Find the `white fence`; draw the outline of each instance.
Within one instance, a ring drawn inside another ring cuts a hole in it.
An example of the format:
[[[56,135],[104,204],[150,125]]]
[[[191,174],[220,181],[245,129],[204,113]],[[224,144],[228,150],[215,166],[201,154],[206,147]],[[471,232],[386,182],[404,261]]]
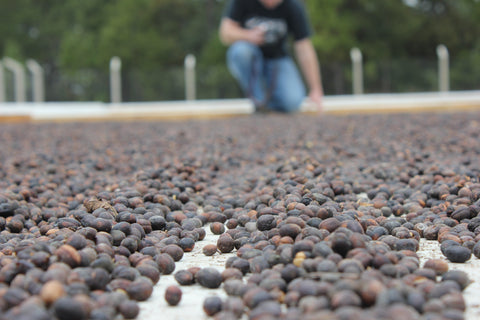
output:
[[[26,71],[23,64],[9,57],[4,57],[0,62],[0,102],[7,102],[7,72],[12,73],[12,86],[14,94],[13,100],[20,103],[27,101],[27,88],[31,89],[31,100],[34,102],[45,102],[45,95],[44,72],[42,67],[36,61],[31,59],[26,61]],[[122,63],[119,57],[113,57],[110,61],[110,101],[113,103],[122,103]],[[364,93],[363,58],[361,51],[357,48],[353,48],[350,52],[352,67],[352,91],[354,95],[360,95]],[[438,63],[438,87],[441,92],[450,91],[449,56],[448,49],[444,45],[440,45],[436,48]],[[185,57],[184,66],[185,100],[189,101],[196,100],[196,59],[194,55],[190,54]],[[31,76],[31,84],[27,87],[27,70]]]

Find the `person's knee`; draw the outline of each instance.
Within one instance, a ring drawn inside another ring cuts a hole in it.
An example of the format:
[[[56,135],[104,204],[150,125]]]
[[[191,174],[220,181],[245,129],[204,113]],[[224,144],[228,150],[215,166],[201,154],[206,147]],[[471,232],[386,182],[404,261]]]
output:
[[[300,108],[305,98],[305,94],[301,92],[292,92],[285,94],[287,92],[284,92],[284,95],[279,99],[276,100],[272,106],[272,108],[278,111],[283,112],[289,113],[298,111]]]
[[[241,62],[250,61],[257,53],[258,47],[248,42],[244,41],[237,41],[230,46],[227,52],[227,56],[229,61],[237,61]]]
[[[293,99],[286,100],[282,107],[282,111],[289,113],[291,112],[295,112],[299,110],[303,101],[303,96],[302,98],[298,97],[295,97],[295,99],[291,98]]]

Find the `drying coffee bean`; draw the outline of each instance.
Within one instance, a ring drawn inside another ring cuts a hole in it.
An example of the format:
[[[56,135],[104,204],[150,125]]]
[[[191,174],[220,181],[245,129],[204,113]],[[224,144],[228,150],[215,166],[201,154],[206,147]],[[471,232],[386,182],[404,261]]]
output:
[[[126,290],[129,296],[132,300],[140,301],[144,301],[148,299],[151,295],[153,291],[153,284],[151,280],[147,278],[141,277],[139,277],[139,278],[131,282],[129,286],[128,286]]]
[[[202,248],[202,252],[207,256],[211,256],[215,254],[217,251],[217,245],[211,244],[207,244]]]
[[[45,302],[45,304],[49,306],[58,300],[66,295],[66,290],[64,285],[59,281],[55,280],[52,280],[44,284],[39,294],[40,294],[41,299]]]
[[[243,278],[243,274],[239,269],[235,268],[231,267],[233,268],[226,268],[222,273],[222,277],[223,281],[225,281],[229,279],[237,279],[241,280]]]
[[[197,272],[195,276],[195,280],[202,286],[208,288],[218,288],[221,284],[223,279],[221,274],[218,270],[213,268],[207,267],[208,268],[203,268]]]
[[[273,300],[273,296],[268,292],[262,288],[257,287],[255,288],[249,289],[243,297],[243,300],[246,306],[247,306],[251,309],[253,309],[259,305],[263,302]]]
[[[452,280],[453,281],[457,282],[460,286],[463,291],[471,282],[466,272],[459,270],[450,270],[442,275],[442,281]]]
[[[210,229],[213,234],[218,235],[223,234],[225,231],[225,225],[223,223],[219,222],[214,222],[210,225]]]
[[[446,239],[448,240],[443,241],[440,246],[441,251],[445,256],[445,251],[448,247],[453,246],[458,246],[461,244],[458,242],[450,239]]]
[[[5,319],[88,318],[94,320],[138,317],[138,302],[147,299],[161,275],[175,272],[175,263],[193,250],[196,242],[205,239],[207,224],[221,239],[211,248],[205,246],[205,254],[236,252],[226,261],[223,273],[206,270],[200,265],[174,273],[181,283],[196,281],[206,287],[219,287],[223,283],[228,297],[220,304],[217,298],[210,309],[215,319],[240,319],[246,314],[253,319],[381,319],[391,317],[410,319],[462,319],[466,304],[461,292],[471,283],[464,273],[449,271],[447,261],[468,261],[472,253],[479,257],[480,193],[478,155],[471,138],[478,136],[477,113],[396,114],[393,122],[389,115],[351,115],[346,128],[344,118],[333,115],[319,125],[317,118],[302,115],[236,118],[183,123],[127,122],[40,124],[7,124],[2,127],[0,210],[0,311]],[[417,252],[421,237],[441,243],[440,249],[448,259],[431,259],[422,266]]]
[[[221,236],[220,236],[217,241],[217,247],[220,252],[224,253],[228,253],[232,251],[235,247],[235,244],[233,239],[230,235],[226,234],[225,234]]]
[[[447,261],[440,259],[430,259],[425,262],[424,267],[425,268],[431,269],[435,271],[436,275],[442,275],[448,271],[449,267]]]
[[[122,316],[126,319],[136,319],[140,311],[140,308],[137,302],[132,300],[127,300],[118,305],[118,309]]]
[[[184,252],[190,252],[194,249],[195,243],[195,241],[191,238],[188,237],[180,239],[178,244]]]
[[[480,242],[477,242],[473,248],[472,249],[472,253],[476,256],[474,257],[480,258]]]
[[[172,257],[168,254],[167,253],[163,253],[158,255],[157,255],[155,259],[156,263],[158,264],[159,270],[162,274],[171,274],[175,269],[175,262]]]
[[[58,319],[63,320],[79,320],[88,319],[88,312],[82,304],[76,300],[72,298],[68,297],[64,297],[59,299],[54,303],[53,308],[55,314]]]
[[[267,214],[260,216],[257,221],[256,224],[257,229],[261,231],[270,230],[275,227],[276,227],[276,221],[275,216]]]
[[[195,283],[194,275],[190,272],[187,270],[179,270],[181,271],[177,271],[174,276],[175,280],[181,285],[191,285]]]
[[[144,276],[150,279],[155,285],[160,279],[160,272],[156,266],[150,265],[146,263],[144,263],[137,266],[136,265],[136,269],[139,271],[140,275]]]
[[[462,263],[465,262],[471,258],[471,250],[465,247],[461,246],[450,246],[445,249],[444,253],[447,258],[448,259],[452,262]]]
[[[212,296],[206,298],[203,303],[203,309],[206,315],[210,317],[214,316],[216,314],[222,310],[222,305],[223,303],[221,298],[217,296]]]
[[[161,249],[161,252],[164,253],[168,254],[172,257],[175,262],[181,260],[184,254],[184,252],[180,246],[175,244],[170,244]]]
[[[178,305],[182,297],[182,292],[180,288],[174,285],[168,286],[165,292],[165,299],[167,303],[171,306],[175,306]]]

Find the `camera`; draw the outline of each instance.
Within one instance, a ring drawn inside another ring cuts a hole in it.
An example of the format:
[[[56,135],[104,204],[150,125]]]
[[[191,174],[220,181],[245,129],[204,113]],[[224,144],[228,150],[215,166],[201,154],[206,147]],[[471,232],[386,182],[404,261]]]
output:
[[[277,42],[286,35],[287,30],[286,25],[284,21],[279,19],[272,19],[255,17],[250,19],[246,23],[246,27],[250,29],[257,28],[261,28],[264,32],[264,38],[265,44],[273,44]]]

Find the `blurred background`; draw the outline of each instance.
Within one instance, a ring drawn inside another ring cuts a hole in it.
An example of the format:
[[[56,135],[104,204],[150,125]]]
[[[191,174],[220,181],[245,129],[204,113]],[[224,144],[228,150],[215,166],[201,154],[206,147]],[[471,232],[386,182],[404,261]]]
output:
[[[196,87],[198,99],[241,98],[242,94],[225,66],[225,48],[218,39],[218,27],[226,0],[0,0],[0,58],[11,57],[23,64],[31,58],[43,68],[45,83],[45,101],[109,101],[109,70],[111,57],[121,58],[122,90],[123,101],[146,101],[181,100],[185,98],[184,60],[189,53],[196,57]],[[437,46],[443,44],[448,49],[450,69],[450,90],[480,90],[480,0],[304,0],[314,33],[312,40],[320,60],[324,89],[327,95],[352,94],[352,66],[350,50],[357,47],[362,54],[364,93],[430,92],[438,90],[438,67]],[[13,74],[4,71],[6,101],[14,101]]]

